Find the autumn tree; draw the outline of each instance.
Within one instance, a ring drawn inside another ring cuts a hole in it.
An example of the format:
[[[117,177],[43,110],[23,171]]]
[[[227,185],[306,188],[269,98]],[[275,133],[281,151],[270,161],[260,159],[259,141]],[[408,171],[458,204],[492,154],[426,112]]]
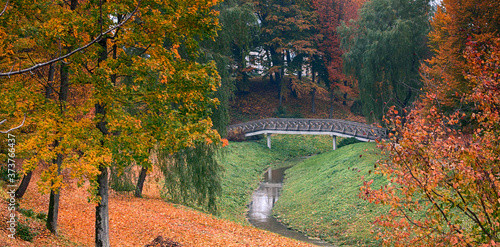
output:
[[[500,196],[499,161],[500,154],[498,139],[500,109],[498,99],[500,81],[498,75],[500,60],[500,40],[496,34],[498,30],[499,3],[495,1],[449,1],[445,0],[432,21],[433,30],[429,36],[435,55],[423,69],[425,96],[409,114],[404,125],[394,108],[388,123],[392,125],[394,133],[391,142],[382,145],[390,158],[380,163],[378,171],[387,176],[391,183],[379,189],[370,187],[371,181],[365,182],[360,195],[373,202],[389,205],[391,213],[378,218],[375,222],[385,230],[379,236],[387,245],[480,246],[495,246],[499,244],[500,229],[499,200]]]
[[[391,143],[382,144],[390,159],[380,164],[380,172],[388,177],[391,183],[380,189],[370,189],[370,182],[366,182],[360,195],[373,202],[390,205],[390,214],[379,217],[375,222],[385,229],[379,236],[387,244],[422,246],[423,245],[444,246],[456,245],[461,246],[494,246],[499,243],[500,223],[499,209],[500,205],[500,180],[498,176],[500,151],[498,145],[500,106],[498,101],[500,80],[498,76],[500,48],[500,39],[487,46],[478,46],[471,42],[466,52],[467,64],[470,72],[464,76],[473,89],[471,94],[464,98],[464,102],[473,105],[479,113],[473,115],[473,120],[477,122],[477,126],[472,133],[460,130],[460,122],[467,114],[457,112],[447,115],[442,113],[438,107],[421,104],[409,114],[408,121],[405,125],[401,125],[401,118],[393,116],[395,134]],[[437,93],[430,91],[425,96],[430,100],[436,100]]]
[[[500,5],[497,1],[481,1],[477,0],[459,1],[452,1],[448,0],[442,2],[435,15],[432,21],[432,30],[429,36],[429,43],[432,50],[435,54],[422,68],[424,74],[424,78],[430,80],[427,84],[430,90],[439,91],[438,97],[441,110],[449,112],[460,111],[470,116],[472,109],[475,106],[463,103],[462,98],[471,93],[472,85],[467,81],[463,72],[470,69],[464,56],[468,41],[472,41],[487,44],[497,35],[500,28],[499,18],[500,14],[497,10]]]
[[[217,101],[213,96],[219,84],[218,76],[213,63],[202,64],[195,61],[198,49],[197,39],[215,34],[216,12],[210,9],[217,1],[180,2],[176,1],[109,1],[95,2],[79,1],[75,9],[69,9],[66,2],[43,1],[36,4],[28,5],[21,3],[12,4],[0,18],[2,31],[7,34],[0,39],[0,44],[9,48],[2,55],[2,75],[12,75],[9,70],[21,75],[1,78],[2,96],[6,104],[2,104],[2,113],[11,115],[29,112],[26,122],[37,129],[31,140],[23,143],[22,150],[31,156],[26,160],[24,169],[31,170],[41,162],[49,162],[60,153],[66,157],[60,166],[82,181],[86,178],[90,179],[92,201],[97,202],[96,213],[96,246],[109,246],[108,189],[107,172],[113,160],[139,161],[138,164],[151,165],[145,161],[152,146],[157,145],[172,153],[193,146],[200,141],[219,143],[220,137],[211,127],[210,112]],[[40,93],[49,83],[27,83],[31,76],[22,72],[36,72],[45,64],[64,60],[72,88],[82,88],[81,95],[75,94],[75,104],[69,103],[62,126],[56,125],[60,116],[49,117],[40,107],[45,107],[45,96]],[[43,172],[41,187],[47,189],[61,186],[62,177],[57,175],[57,165]],[[131,56],[125,51],[130,48],[143,49],[144,56]],[[140,110],[140,114],[132,114],[125,109],[134,104]],[[51,147],[51,140],[61,140],[57,148]],[[78,47],[67,54],[63,47]],[[133,83],[125,83],[123,78],[132,77]],[[47,133],[60,133],[57,135],[43,135]],[[183,51],[178,50],[183,44]]]
[[[266,54],[267,60],[270,63],[268,73],[272,81],[277,87],[279,94],[279,105],[282,106],[283,92],[290,81],[284,81],[284,77],[285,73],[291,74],[296,71],[300,74],[302,70],[302,65],[306,57],[310,57],[317,52],[314,37],[317,25],[315,24],[317,19],[316,14],[313,10],[311,1],[307,0],[291,1],[265,1],[263,0],[254,2],[257,15],[259,19],[261,27],[260,41]]]
[[[322,66],[319,68],[324,68],[323,79],[330,93],[331,106],[330,113],[330,117],[332,117],[333,111],[333,99],[342,99],[346,93],[354,94],[352,89],[344,82],[347,79],[343,73],[343,69],[342,56],[343,52],[340,46],[340,38],[337,29],[341,24],[341,21],[348,22],[357,18],[357,12],[364,1],[344,0],[313,0],[312,2],[315,10],[318,14],[318,26],[319,33],[316,38],[318,45],[318,50],[323,55],[318,57]],[[340,97],[337,95],[343,95]]]
[[[420,62],[426,58],[427,53],[426,38],[429,31],[430,5],[428,0],[409,1],[405,0],[374,0],[364,4],[359,13],[359,19],[341,27],[339,31],[342,38],[342,46],[346,51],[343,56],[344,70],[346,74],[354,77],[358,82],[363,112],[369,122],[380,121],[390,106],[396,106],[400,113],[403,113],[402,109],[409,107],[419,93],[422,84],[419,74]]]

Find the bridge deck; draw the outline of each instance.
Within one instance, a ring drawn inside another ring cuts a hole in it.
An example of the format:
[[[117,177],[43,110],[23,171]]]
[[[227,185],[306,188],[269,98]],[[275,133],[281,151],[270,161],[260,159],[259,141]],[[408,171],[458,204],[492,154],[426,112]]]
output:
[[[281,118],[269,118],[232,125],[228,127],[228,131],[234,130],[240,128],[245,134],[245,136],[249,136],[269,133],[292,134],[317,134],[332,135],[346,137],[354,137],[362,141],[368,141],[382,138],[383,140],[387,135],[386,129],[350,121],[334,119],[303,119]]]
[[[387,129],[375,127],[368,125],[350,121],[335,119],[304,119],[282,118],[268,118],[270,119],[265,119],[247,122],[228,126],[228,131],[233,131],[240,128],[246,136],[250,136],[262,134],[271,134],[275,133],[280,134],[302,134],[325,135],[347,137],[353,137],[361,141],[372,141],[378,139],[385,139],[387,136]],[[270,135],[268,135],[268,145],[270,148]]]

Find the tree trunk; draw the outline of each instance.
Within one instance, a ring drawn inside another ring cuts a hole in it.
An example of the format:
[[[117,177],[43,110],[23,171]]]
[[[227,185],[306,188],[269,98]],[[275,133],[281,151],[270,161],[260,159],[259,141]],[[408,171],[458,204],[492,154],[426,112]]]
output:
[[[311,66],[312,80],[313,84],[315,81],[315,71],[313,66]]]
[[[108,168],[103,165],[105,164],[100,164],[99,169],[101,173],[97,178],[98,186],[98,195],[101,199],[96,207],[95,232],[95,243],[97,247],[110,247],[109,234],[108,190]],[[106,114],[105,104],[100,103],[95,104],[95,112],[96,116],[102,116],[102,119],[100,119],[96,126],[101,132],[104,135],[109,135],[109,132],[107,128],[107,123],[104,118]],[[97,63],[99,63],[106,60],[108,52],[107,43],[107,39],[103,39],[97,43],[103,48]],[[104,146],[104,141],[101,141],[101,145]]]
[[[50,194],[49,203],[46,226],[48,230],[52,232],[53,234],[57,235],[58,208],[59,208],[60,191],[57,191],[51,190]],[[62,162],[62,155],[58,153],[56,160],[54,160],[54,162],[57,166],[57,175],[61,174],[60,173],[61,166]],[[56,141],[54,146],[56,146],[57,147],[59,143]]]
[[[32,171],[29,171],[23,178],[20,184],[15,193],[15,196],[17,199],[22,198],[26,191],[29,185],[32,175]]]
[[[48,230],[57,236],[57,227],[60,192],[59,190],[55,191],[54,189],[51,189],[49,200],[49,205],[46,226]],[[61,115],[64,115],[65,107],[65,102],[67,101],[69,88],[69,67],[65,64],[61,62],[60,69],[60,88],[59,92],[60,112]],[[61,171],[61,167],[63,158],[62,154],[58,153],[56,159],[52,161],[57,167],[57,176],[59,176]],[[56,140],[53,145],[54,149],[58,147],[59,141]],[[68,50],[72,50],[69,47]]]
[[[281,87],[280,86],[279,97],[279,107],[282,107],[282,99],[283,99]]]
[[[313,88],[311,91],[311,97],[312,109],[312,113],[315,113],[315,98],[316,88]]]
[[[143,186],[144,184],[148,169],[147,167],[143,166],[140,173],[136,187],[135,193],[135,197],[142,197]]]
[[[330,106],[329,119],[332,119],[333,117],[333,112],[334,108],[333,103],[333,91],[331,88],[330,93]]]
[[[45,96],[46,100],[49,100],[51,95],[52,95],[52,83],[54,76],[55,71],[55,67],[54,64],[51,64],[49,68],[48,81],[47,86],[45,88]]]
[[[97,194],[101,199],[99,203],[96,207],[95,235],[95,241],[96,247],[110,247],[109,236],[109,222],[108,199],[108,168],[101,166],[99,169],[101,173],[100,174],[97,179],[98,185],[99,185],[98,194]]]
[[[280,70],[279,68],[274,74],[274,80],[276,84],[278,92],[279,103],[279,107],[283,106],[282,105],[282,81],[283,65],[284,59],[283,54],[276,52],[276,50],[272,47],[270,47],[270,51],[272,62],[273,67],[276,66],[281,66]]]

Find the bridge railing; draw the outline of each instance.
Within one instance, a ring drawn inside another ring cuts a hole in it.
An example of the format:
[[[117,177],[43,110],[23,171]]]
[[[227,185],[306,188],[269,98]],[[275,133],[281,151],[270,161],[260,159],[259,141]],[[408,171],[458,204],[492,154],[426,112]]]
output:
[[[239,128],[246,134],[265,131],[267,130],[272,131],[295,132],[312,132],[320,134],[322,133],[335,135],[336,134],[343,136],[349,136],[367,139],[369,140],[382,139],[387,139],[387,130],[383,128],[375,127],[369,125],[345,120],[333,119],[306,119],[284,118],[269,118],[265,119],[257,120],[229,126],[227,131],[232,131]]]

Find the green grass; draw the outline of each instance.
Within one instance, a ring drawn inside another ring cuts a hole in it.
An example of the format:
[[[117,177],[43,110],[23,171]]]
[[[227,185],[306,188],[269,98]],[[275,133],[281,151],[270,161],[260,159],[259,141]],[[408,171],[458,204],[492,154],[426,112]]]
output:
[[[370,233],[373,218],[383,213],[386,209],[378,205],[368,203],[358,197],[359,188],[362,184],[361,176],[365,176],[366,180],[374,179],[373,188],[379,188],[386,180],[380,175],[375,175],[369,171],[373,171],[375,162],[381,157],[374,143],[358,143],[342,147],[334,151],[312,157],[286,171],[285,182],[282,194],[274,209],[274,213],[286,224],[293,228],[306,233],[310,236],[319,237],[340,246],[358,246],[362,245],[379,246],[380,244],[374,239],[374,235]]]
[[[251,201],[251,195],[258,185],[263,176],[264,171],[269,167],[277,167],[284,166],[287,160],[292,160],[296,157],[301,157],[329,151],[332,148],[331,137],[327,136],[276,135],[272,137],[272,149],[267,148],[265,139],[256,141],[240,142],[230,142],[229,146],[225,147],[220,162],[224,168],[222,187],[222,194],[217,203],[219,216],[243,224],[249,224],[245,218],[248,203]]]

